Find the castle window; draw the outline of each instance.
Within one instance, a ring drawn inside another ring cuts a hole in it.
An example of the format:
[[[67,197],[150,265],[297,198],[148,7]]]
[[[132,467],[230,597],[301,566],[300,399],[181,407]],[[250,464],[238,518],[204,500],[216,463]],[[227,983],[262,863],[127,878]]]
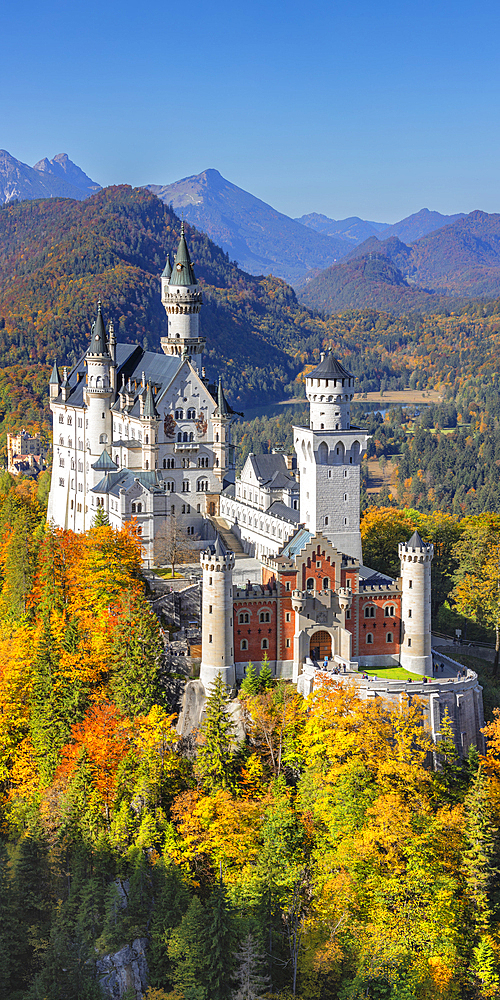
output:
[[[393,643],[393,635],[390,631],[386,636],[386,642],[389,643]]]
[[[249,613],[247,612],[241,612],[239,615],[239,623],[242,624],[248,624],[250,619],[249,618]]]
[[[345,469],[343,471],[343,476],[344,478],[348,478],[348,471],[349,470]]]
[[[78,425],[77,423],[78,428],[82,428],[83,424],[83,422],[82,418],[78,418]]]
[[[370,633],[369,632],[366,636],[366,644],[373,644],[373,635]]]
[[[393,617],[394,615],[394,606],[386,606],[384,610],[384,616],[387,617]]]
[[[266,650],[269,648],[269,642],[267,638],[263,638],[261,642],[261,649]]]
[[[182,437],[183,443],[187,443],[188,441],[188,434],[187,432],[183,432],[183,439]]]
[[[62,424],[64,423],[64,416],[61,412],[61,414],[59,414],[59,423]]]
[[[142,503],[138,503],[137,506],[137,513],[142,513]]]
[[[412,618],[412,609],[408,609],[408,618]]]
[[[140,537],[142,534],[142,527],[139,526],[137,529],[137,533]]]
[[[290,581],[287,581],[285,585],[285,589],[286,591],[290,591],[290,587],[291,587]]]
[[[63,468],[64,468],[64,459],[61,455],[59,458],[59,466]]]
[[[291,644],[291,640],[292,639],[288,638],[286,640],[286,648],[290,648]]]
[[[72,417],[69,415],[68,415],[67,419],[67,423],[70,427],[72,424]]]
[[[364,617],[367,618],[374,618],[375,616],[375,607],[372,605],[370,605],[365,607],[364,612]]]
[[[329,516],[325,516],[324,521],[324,526],[328,526],[329,524]]]
[[[330,586],[330,582],[328,578],[324,578],[323,581],[323,590],[328,590]]]
[[[183,409],[176,409],[175,412],[175,418],[176,420],[180,420],[184,419],[184,413]]]
[[[145,437],[145,443],[148,444],[149,444],[149,437],[147,434]],[[141,438],[141,432],[139,432],[139,441]]]
[[[193,408],[187,410],[187,419],[195,419],[196,415],[196,413],[195,409],[191,409]]]
[[[220,442],[219,441],[219,433],[216,433],[215,438],[216,443]]]
[[[145,465],[145,469],[148,470],[149,468],[149,462],[150,461],[146,460]]]
[[[261,611],[259,614],[259,622],[270,622],[270,612],[268,611]]]
[[[344,502],[347,502],[348,500],[348,495],[346,492],[343,496]]]
[[[348,519],[346,516],[344,519],[344,526],[348,526]]]
[[[64,487],[65,482],[64,478],[59,478],[59,485],[63,487]]]
[[[240,644],[240,648],[242,651],[246,651],[248,648],[248,643],[246,639],[242,639]]]
[[[411,578],[408,582],[409,589],[412,589],[412,581]]]
[[[99,443],[106,444],[108,440],[107,434],[103,433],[102,433],[99,438]]]
[[[285,615],[285,620],[286,622],[290,622],[291,620],[291,612],[286,612]]]
[[[182,442],[182,434],[180,431],[177,435],[177,442]]]
[[[74,502],[72,499],[71,501],[71,509],[72,511],[74,506]]]
[[[408,638],[407,643],[409,648],[410,647],[411,647],[412,642],[411,638]]]
[[[351,456],[349,460],[350,464],[352,464],[352,458]]]
[[[308,578],[306,584],[306,589],[309,590],[314,590],[315,588],[315,580],[312,578]]]
[[[212,614],[212,605],[209,605],[209,614]]]
[[[182,484],[182,492],[189,492],[190,490],[190,485],[189,481],[185,480],[184,480]]]
[[[209,487],[208,481],[206,480],[198,480],[196,487],[197,492],[207,492]]]
[[[346,619],[350,619],[351,617],[351,611],[352,610],[348,609],[346,611]]]
[[[209,638],[209,643],[212,643],[213,639],[212,641],[212,636],[210,633]]]
[[[64,445],[64,439],[62,435],[60,435],[59,439],[59,443],[60,445]]]

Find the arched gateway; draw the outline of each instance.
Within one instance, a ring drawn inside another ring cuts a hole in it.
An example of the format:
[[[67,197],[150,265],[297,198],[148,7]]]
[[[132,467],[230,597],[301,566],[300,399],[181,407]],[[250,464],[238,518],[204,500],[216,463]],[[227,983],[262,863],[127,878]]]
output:
[[[332,639],[330,633],[324,630],[314,633],[310,638],[310,657],[318,661],[323,660],[325,656],[332,657]]]

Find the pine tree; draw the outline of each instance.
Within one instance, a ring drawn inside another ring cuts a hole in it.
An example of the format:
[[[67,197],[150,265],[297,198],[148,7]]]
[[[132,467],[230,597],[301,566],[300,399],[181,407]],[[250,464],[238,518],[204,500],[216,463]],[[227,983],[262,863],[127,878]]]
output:
[[[0,841],[0,1000],[7,1000],[11,995],[11,989],[16,957],[16,923],[13,903],[11,882],[9,876],[7,847]]]
[[[260,974],[267,957],[258,951],[253,935],[249,932],[242,942],[239,951],[234,954],[234,961],[237,967],[233,977],[236,985],[232,993],[232,1000],[259,1000],[270,991],[270,976]]]
[[[209,946],[207,969],[207,983],[210,1000],[228,1000],[230,993],[230,986],[232,967],[232,940],[233,936],[231,911],[228,904],[225,887],[222,879],[214,892],[207,908],[207,927]]]
[[[15,855],[13,886],[13,896],[18,924],[17,968],[14,980],[15,989],[22,991],[28,984],[39,970],[43,943],[47,939],[50,916],[50,907],[49,876],[46,847],[42,839],[34,835],[27,835],[19,844]]]
[[[174,985],[186,1000],[212,1000],[207,988],[207,983],[209,954],[209,929],[207,925],[206,913],[199,899],[194,896],[180,924],[172,933],[168,947],[168,954],[173,963],[173,977]]]
[[[197,752],[196,769],[206,791],[210,792],[232,787],[234,783],[234,771],[235,727],[229,711],[230,696],[220,673],[218,673],[207,700],[205,710],[205,718],[200,728],[201,737],[203,741]]]
[[[269,663],[267,651],[265,651],[258,680],[259,684],[258,690],[261,692],[265,691],[273,687],[274,682]]]
[[[485,778],[480,769],[465,799],[465,830],[466,848],[463,854],[463,867],[466,881],[467,893],[471,908],[472,922],[477,934],[484,933],[489,927],[491,916],[490,889],[493,876],[492,859],[494,855],[496,830],[493,825],[491,814],[492,810]]]
[[[240,688],[240,696],[252,696],[257,694],[259,690],[259,678],[252,662],[249,661],[246,668],[245,677]]]
[[[91,524],[91,528],[95,528],[103,526],[109,526],[109,518],[104,509],[100,507],[96,512]]]
[[[154,870],[157,880],[154,908],[151,923],[151,945],[148,957],[151,986],[173,987],[172,970],[172,962],[168,951],[169,943],[172,932],[180,923],[189,905],[189,893],[179,870],[173,863],[166,868],[162,865],[156,865]]]

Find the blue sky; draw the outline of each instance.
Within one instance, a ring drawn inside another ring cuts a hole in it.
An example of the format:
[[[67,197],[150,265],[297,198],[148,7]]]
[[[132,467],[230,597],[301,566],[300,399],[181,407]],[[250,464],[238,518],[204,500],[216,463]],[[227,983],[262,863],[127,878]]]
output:
[[[496,2],[361,0],[322,2],[259,0],[244,5],[223,0],[139,4],[130,0],[91,0],[80,6],[56,0],[19,5],[7,0],[2,19],[3,44],[0,90],[0,146],[28,164],[64,151],[99,183],[168,183],[214,166],[228,179],[294,217],[314,210],[338,219],[351,215],[392,222],[424,207],[449,213],[474,209],[500,212],[500,63],[498,56],[500,5]]]

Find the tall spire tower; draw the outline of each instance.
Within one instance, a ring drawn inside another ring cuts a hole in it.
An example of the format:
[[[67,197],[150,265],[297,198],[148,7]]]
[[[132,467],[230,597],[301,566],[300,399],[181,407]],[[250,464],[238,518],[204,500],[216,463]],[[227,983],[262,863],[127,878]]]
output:
[[[166,311],[168,320],[168,336],[161,339],[161,345],[165,354],[187,357],[201,375],[201,360],[205,345],[205,339],[199,335],[199,315],[202,303],[202,296],[193,269],[184,233],[184,223],[182,223],[180,240],[172,268],[169,256],[161,278],[162,288],[162,302]]]

